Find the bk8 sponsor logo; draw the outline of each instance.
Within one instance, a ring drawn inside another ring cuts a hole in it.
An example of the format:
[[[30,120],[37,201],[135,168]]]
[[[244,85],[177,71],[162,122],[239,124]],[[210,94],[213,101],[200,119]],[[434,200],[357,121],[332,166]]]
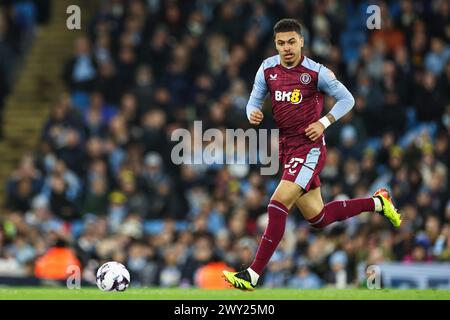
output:
[[[293,104],[299,104],[302,100],[302,95],[300,89],[295,89],[289,92],[276,90],[275,93],[275,101],[289,102]]]

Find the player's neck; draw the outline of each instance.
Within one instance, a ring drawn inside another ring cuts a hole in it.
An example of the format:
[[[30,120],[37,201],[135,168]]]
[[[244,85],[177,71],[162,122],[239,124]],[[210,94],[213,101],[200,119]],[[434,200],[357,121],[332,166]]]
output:
[[[280,61],[282,66],[288,69],[291,69],[299,65],[303,60],[303,56],[304,55],[300,54],[297,60],[290,64],[287,64],[283,61],[282,60]]]

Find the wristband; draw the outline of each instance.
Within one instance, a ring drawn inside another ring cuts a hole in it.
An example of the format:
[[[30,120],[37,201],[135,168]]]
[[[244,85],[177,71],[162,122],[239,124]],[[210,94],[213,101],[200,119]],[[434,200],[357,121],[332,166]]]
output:
[[[325,116],[323,117],[322,118],[318,120],[323,125],[325,129],[331,124],[330,120]]]

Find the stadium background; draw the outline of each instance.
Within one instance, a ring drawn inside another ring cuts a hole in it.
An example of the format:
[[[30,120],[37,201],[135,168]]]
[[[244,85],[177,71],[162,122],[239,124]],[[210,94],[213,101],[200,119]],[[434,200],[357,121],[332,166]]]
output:
[[[122,261],[131,272],[133,286],[190,287],[212,287],[222,285],[208,275],[227,265],[238,270],[251,262],[266,221],[266,205],[280,177],[261,177],[257,166],[172,165],[170,134],[177,128],[191,128],[194,120],[202,120],[204,128],[249,128],[244,110],[257,68],[264,58],[275,54],[271,28],[282,17],[298,18],[304,26],[306,47],[304,54],[328,66],[353,94],[357,102],[352,112],[326,130],[328,158],[321,176],[324,201],[366,196],[381,186],[389,186],[405,219],[400,229],[395,231],[380,215],[367,213],[315,233],[296,211],[291,213],[285,237],[262,278],[262,287],[317,288],[327,286],[361,286],[361,271],[368,265],[391,261],[406,264],[450,261],[449,141],[450,131],[450,33],[448,1],[309,1],[185,0],[181,1],[135,0],[75,1],[82,9],[82,31],[70,31],[65,28],[66,10],[71,1],[5,1],[0,4],[0,112],[3,116],[0,146],[3,199],[0,220],[0,278],[2,283],[33,283],[34,279],[58,279],[65,276],[65,263],[81,264],[84,282],[95,282],[95,269],[106,260]],[[379,4],[382,16],[382,30],[367,30],[367,5]],[[271,129],[270,106],[266,106],[263,127]],[[326,99],[326,111],[333,105],[332,99]],[[33,90],[23,93],[28,84]]]

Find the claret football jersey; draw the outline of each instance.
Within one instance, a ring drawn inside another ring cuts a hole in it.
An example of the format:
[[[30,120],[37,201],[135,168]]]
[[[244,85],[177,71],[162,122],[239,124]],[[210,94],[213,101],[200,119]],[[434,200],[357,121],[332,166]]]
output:
[[[348,90],[338,81],[331,70],[303,55],[299,64],[290,68],[283,66],[280,62],[280,56],[276,55],[264,60],[257,72],[252,92],[247,106],[247,115],[256,108],[260,109],[268,92],[272,102],[272,113],[277,126],[280,130],[280,141],[288,147],[289,145],[296,146],[313,143],[305,134],[305,129],[312,123],[320,119],[323,108],[324,93],[338,98],[343,90],[342,95],[348,94]],[[323,137],[315,141],[324,143]]]

